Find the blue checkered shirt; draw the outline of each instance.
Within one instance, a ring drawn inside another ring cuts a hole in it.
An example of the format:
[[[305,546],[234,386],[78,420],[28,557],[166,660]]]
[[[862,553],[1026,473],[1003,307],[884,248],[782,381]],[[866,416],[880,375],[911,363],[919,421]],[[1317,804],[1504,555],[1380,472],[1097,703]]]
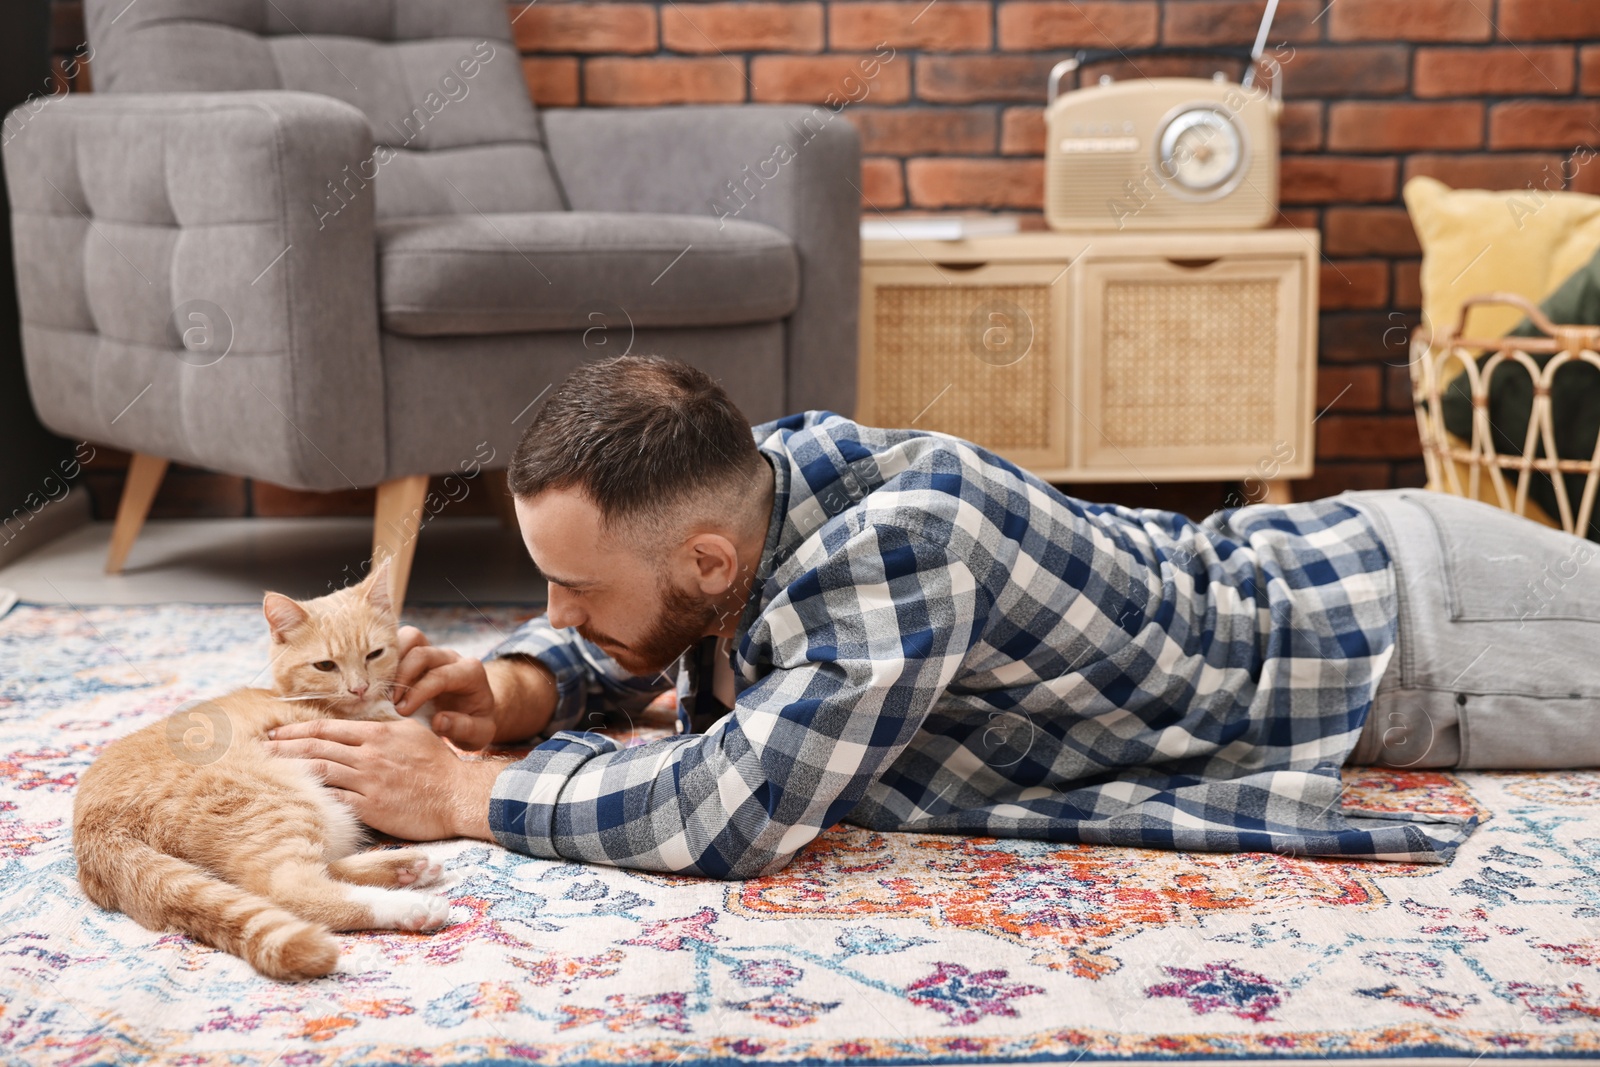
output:
[[[1354,746],[1397,637],[1394,568],[1369,519],[1338,499],[1220,510],[1199,524],[1176,512],[1082,502],[980,447],[945,434],[866,427],[831,412],[809,411],[755,427],[759,449],[774,468],[775,499],[758,573],[731,649],[737,698],[730,711],[713,703],[707,657],[688,653],[679,661],[680,733],[628,748],[578,726],[637,711],[675,681],[627,676],[599,647],[535,617],[489,655],[532,655],[555,672],[560,698],[546,740],[496,778],[488,820],[499,843],[530,855],[735,879],[776,871],[824,829],[842,820],[879,831],[941,832],[1215,851],[1264,851],[1444,863],[1472,825],[1437,815],[1358,814],[1341,806],[1340,767]]]

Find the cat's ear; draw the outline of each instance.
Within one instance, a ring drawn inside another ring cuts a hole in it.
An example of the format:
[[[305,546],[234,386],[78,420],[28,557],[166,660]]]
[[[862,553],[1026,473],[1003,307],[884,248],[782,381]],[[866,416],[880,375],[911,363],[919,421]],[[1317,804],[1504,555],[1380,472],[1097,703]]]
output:
[[[302,606],[291,598],[275,592],[267,592],[264,598],[263,610],[271,631],[272,638],[275,643],[283,643],[292,629],[307,619],[308,615]]]
[[[389,557],[385,556],[374,564],[369,574],[362,584],[364,597],[371,606],[380,611],[389,612],[393,611],[392,604],[390,580],[391,570]]]

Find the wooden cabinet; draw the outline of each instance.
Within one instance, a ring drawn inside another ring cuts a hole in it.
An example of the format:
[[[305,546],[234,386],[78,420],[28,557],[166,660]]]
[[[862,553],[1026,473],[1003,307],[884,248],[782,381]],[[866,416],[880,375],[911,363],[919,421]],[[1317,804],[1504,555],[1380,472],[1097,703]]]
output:
[[[1312,473],[1318,234],[1294,229],[1219,234],[1084,235],[1043,233],[953,241],[864,241],[858,419],[868,424],[933,429],[976,441],[1048,480],[1064,482],[1254,478],[1277,482],[1274,498],[1286,499],[1282,480]]]

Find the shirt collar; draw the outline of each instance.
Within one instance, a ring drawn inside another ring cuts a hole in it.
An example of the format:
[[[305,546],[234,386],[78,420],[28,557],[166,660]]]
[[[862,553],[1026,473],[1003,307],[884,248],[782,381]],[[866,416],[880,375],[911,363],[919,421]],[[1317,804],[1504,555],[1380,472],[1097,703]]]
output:
[[[742,645],[744,636],[753,624],[767,598],[766,586],[777,569],[779,551],[787,525],[790,477],[787,461],[781,454],[771,454],[764,448],[759,451],[773,471],[774,491],[772,507],[762,553],[746,604],[737,628],[736,641]]]

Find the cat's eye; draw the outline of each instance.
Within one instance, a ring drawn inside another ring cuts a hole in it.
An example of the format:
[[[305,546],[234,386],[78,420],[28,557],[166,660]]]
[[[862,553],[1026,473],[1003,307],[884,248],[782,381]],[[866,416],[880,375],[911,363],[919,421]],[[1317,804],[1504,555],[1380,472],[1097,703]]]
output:
[[[367,655],[366,659],[370,661],[380,656],[385,650],[384,648],[379,648],[372,651]]]
[[[331,672],[337,669],[337,665],[334,661],[324,660],[311,664],[315,669],[325,672]]]

